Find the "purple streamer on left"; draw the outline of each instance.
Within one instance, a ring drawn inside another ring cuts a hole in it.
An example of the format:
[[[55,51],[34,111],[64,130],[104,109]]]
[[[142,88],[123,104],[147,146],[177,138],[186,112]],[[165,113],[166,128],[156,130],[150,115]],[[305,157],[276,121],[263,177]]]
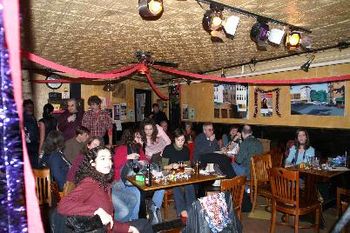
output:
[[[0,81],[1,88],[0,95],[0,233],[28,232],[25,204],[24,187],[23,162],[22,144],[21,140],[18,114],[13,94],[13,87],[9,65],[9,55],[4,43],[3,11],[3,7],[0,3],[0,74],[1,72]]]

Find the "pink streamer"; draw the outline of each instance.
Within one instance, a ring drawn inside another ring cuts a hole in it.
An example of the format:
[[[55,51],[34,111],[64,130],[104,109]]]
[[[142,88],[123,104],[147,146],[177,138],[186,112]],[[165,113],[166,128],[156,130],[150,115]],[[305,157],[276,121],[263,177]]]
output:
[[[20,125],[24,160],[24,175],[26,199],[26,206],[28,226],[28,232],[44,233],[38,202],[35,192],[35,186],[34,179],[28,156],[24,134],[22,101],[23,103],[22,92],[21,65],[20,62],[20,44],[19,1],[17,0],[3,0],[4,10],[4,25],[6,40],[9,51],[9,60],[11,71],[11,76],[13,80],[14,93],[14,97],[16,104],[19,117],[19,121]]]

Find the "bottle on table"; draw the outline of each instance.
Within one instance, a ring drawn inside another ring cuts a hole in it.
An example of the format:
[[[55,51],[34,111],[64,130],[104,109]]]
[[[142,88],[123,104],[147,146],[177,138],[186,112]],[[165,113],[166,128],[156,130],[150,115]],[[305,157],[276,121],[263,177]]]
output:
[[[147,164],[146,168],[145,183],[146,186],[152,186],[152,175],[151,168],[150,164]]]

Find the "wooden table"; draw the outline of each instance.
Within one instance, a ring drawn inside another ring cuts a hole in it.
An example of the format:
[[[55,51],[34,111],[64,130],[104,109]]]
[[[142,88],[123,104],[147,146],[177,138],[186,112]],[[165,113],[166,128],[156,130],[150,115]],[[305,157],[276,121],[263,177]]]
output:
[[[200,175],[192,175],[192,177],[187,180],[186,179],[180,180],[178,180],[174,182],[169,181],[167,184],[159,183],[152,182],[152,186],[146,186],[143,181],[136,181],[134,176],[127,177],[127,180],[140,189],[140,190],[145,191],[152,191],[171,188],[173,187],[186,185],[199,183],[208,181],[212,181],[225,178],[225,176],[213,175],[202,175],[198,174]]]
[[[325,178],[329,178],[328,179],[342,174],[348,171],[350,171],[350,169],[346,168],[340,170],[340,169],[323,170],[313,169],[304,169],[296,167],[288,167],[287,169],[289,170],[298,171],[301,173],[308,174]]]

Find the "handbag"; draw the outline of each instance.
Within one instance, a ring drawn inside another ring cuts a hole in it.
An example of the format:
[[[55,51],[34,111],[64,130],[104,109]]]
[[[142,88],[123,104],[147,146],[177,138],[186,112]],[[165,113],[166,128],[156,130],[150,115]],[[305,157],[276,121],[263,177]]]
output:
[[[103,225],[101,220],[99,216],[97,215],[93,215],[95,216],[67,216],[66,219],[66,225],[67,227],[75,232],[80,233],[106,233],[107,231],[106,226]]]

